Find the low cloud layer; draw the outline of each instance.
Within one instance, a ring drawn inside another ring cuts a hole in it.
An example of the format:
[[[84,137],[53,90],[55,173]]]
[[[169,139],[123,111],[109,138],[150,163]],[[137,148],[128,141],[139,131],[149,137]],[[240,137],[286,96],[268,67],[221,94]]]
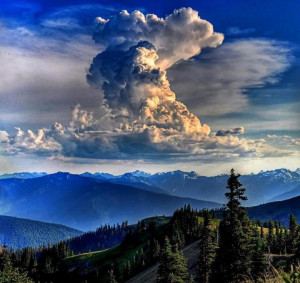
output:
[[[214,32],[212,24],[200,18],[197,11],[187,8],[181,8],[163,19],[152,14],[146,15],[138,11],[130,13],[123,11],[109,19],[97,18],[93,38],[101,52],[93,59],[87,74],[87,80],[94,92],[99,94],[99,105],[103,101],[103,106],[92,112],[82,109],[79,104],[73,109],[71,121],[67,124],[55,123],[49,127],[44,127],[36,131],[16,129],[16,133],[10,135],[2,130],[0,137],[1,143],[5,145],[4,154],[35,154],[65,158],[130,159],[168,159],[172,158],[193,159],[201,158],[203,162],[213,160],[217,158],[232,159],[239,157],[256,157],[290,155],[292,151],[278,149],[264,139],[254,140],[236,137],[245,133],[243,127],[212,132],[210,126],[200,121],[201,113],[193,114],[186,105],[178,100],[174,92],[180,83],[182,88],[186,87],[186,94],[182,97],[184,102],[193,87],[187,88],[188,77],[193,72],[198,81],[201,97],[192,101],[199,105],[207,99],[212,99],[218,108],[218,96],[236,99],[240,106],[247,103],[242,91],[245,86],[259,87],[266,83],[276,83],[278,73],[286,69],[288,64],[283,60],[286,50],[274,57],[265,55],[269,52],[273,53],[272,44],[267,45],[264,41],[251,42],[259,47],[252,59],[253,45],[243,42],[233,46],[227,45],[222,50],[223,34]],[[231,54],[228,58],[234,58],[234,53],[251,65],[243,65],[241,73],[251,73],[251,78],[241,74],[236,82],[232,79],[239,71],[237,61],[227,62],[225,54]],[[194,59],[204,48],[209,48],[217,51],[205,53],[201,60]],[[205,58],[211,59],[213,53],[218,63],[213,66],[205,64]],[[258,67],[254,70],[251,61],[256,55]],[[230,73],[232,64],[236,69]],[[171,85],[168,79],[171,70]],[[174,82],[177,75],[178,85]],[[269,67],[273,64],[274,71]],[[227,68],[226,75],[222,72]]]
[[[77,158],[96,159],[142,159],[166,161],[174,159],[184,161],[194,161],[199,159],[203,162],[211,162],[216,159],[225,161],[234,160],[239,157],[286,157],[295,155],[295,148],[299,148],[299,140],[289,137],[269,136],[265,139],[256,140],[236,137],[235,134],[242,134],[242,128],[226,130],[201,135],[200,137],[190,138],[174,130],[172,132],[169,130],[168,135],[164,132],[157,130],[153,132],[149,128],[143,131],[123,130],[119,128],[114,131],[107,131],[101,130],[101,121],[93,119],[93,114],[81,109],[79,105],[74,108],[71,121],[68,126],[64,126],[60,123],[56,123],[50,127],[41,129],[35,132],[30,130],[24,131],[16,127],[16,134],[10,135],[2,130],[0,134],[0,143],[5,146],[1,153],[7,155],[13,155],[36,154],[53,159],[57,159],[68,162]],[[288,142],[289,145],[285,148],[282,146]]]

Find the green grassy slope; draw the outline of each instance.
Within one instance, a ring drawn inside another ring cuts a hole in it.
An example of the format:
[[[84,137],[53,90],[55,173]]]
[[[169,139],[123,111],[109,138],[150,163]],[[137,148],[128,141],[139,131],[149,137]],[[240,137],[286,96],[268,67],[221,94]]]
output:
[[[121,279],[124,276],[125,266],[128,261],[132,262],[135,256],[136,258],[142,249],[146,251],[150,240],[153,236],[150,232],[145,230],[139,233],[139,236],[129,243],[118,245],[112,248],[105,250],[100,251],[81,254],[69,257],[65,259],[62,263],[63,268],[67,269],[77,275],[86,276],[87,273],[93,276],[93,273],[100,272],[108,269],[113,265],[118,269],[117,271]],[[160,216],[155,217],[147,218],[143,220],[145,223],[155,221],[162,233],[165,226],[170,220],[170,217]]]

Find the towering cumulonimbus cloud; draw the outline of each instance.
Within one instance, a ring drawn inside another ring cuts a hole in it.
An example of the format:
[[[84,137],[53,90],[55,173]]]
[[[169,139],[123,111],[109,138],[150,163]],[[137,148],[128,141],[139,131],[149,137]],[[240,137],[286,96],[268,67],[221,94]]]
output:
[[[215,47],[221,44],[223,40],[223,34],[213,32],[213,26],[208,22],[200,18],[197,11],[187,8],[183,8],[162,19],[153,14],[145,15],[137,10],[131,13],[124,11],[107,20],[97,17],[95,31],[93,37],[96,43],[103,45],[107,48],[95,57],[90,67],[87,77],[89,83],[98,87],[103,91],[105,102],[114,120],[118,122],[118,128],[126,132],[142,133],[147,132],[152,142],[162,142],[180,136],[184,139],[198,139],[202,136],[210,134],[210,128],[207,124],[202,125],[197,117],[189,111],[185,105],[177,101],[175,94],[171,89],[167,78],[166,69],[181,59],[186,59],[199,53],[203,47]]]
[[[216,47],[222,44],[224,38],[223,34],[214,32],[212,24],[207,21],[200,18],[197,11],[190,8],[182,8],[175,11],[164,19],[160,18],[153,14],[149,14],[145,15],[141,12],[137,10],[129,13],[125,10],[107,20],[100,17],[96,18],[96,23],[93,38],[95,42],[109,48],[126,50],[141,41],[148,41],[155,46],[158,56],[156,64],[160,68],[165,69],[169,67],[180,59],[187,59],[201,52],[202,48],[209,47]]]

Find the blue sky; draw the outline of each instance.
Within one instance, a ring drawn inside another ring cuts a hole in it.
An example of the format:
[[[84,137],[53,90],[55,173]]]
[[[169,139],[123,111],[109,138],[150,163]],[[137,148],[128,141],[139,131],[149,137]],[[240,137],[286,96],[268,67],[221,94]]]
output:
[[[299,165],[299,149],[300,37],[300,19],[297,14],[300,8],[299,1],[220,1],[209,1],[149,1],[145,3],[132,1],[0,1],[0,55],[2,59],[0,85],[0,173],[19,171],[107,171],[116,173],[138,169],[154,172],[177,169],[194,170],[207,175],[223,173],[233,166],[243,173],[285,167],[296,169]],[[189,9],[174,10],[189,6]],[[120,15],[121,10],[129,11]],[[156,15],[151,18],[147,14]]]

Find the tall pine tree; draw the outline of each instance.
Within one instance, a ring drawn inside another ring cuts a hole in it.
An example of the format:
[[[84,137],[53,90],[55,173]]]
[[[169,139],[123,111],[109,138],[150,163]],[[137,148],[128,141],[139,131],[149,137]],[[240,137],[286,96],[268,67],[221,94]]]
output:
[[[264,242],[261,238],[259,233],[257,227],[255,227],[254,232],[253,242],[251,252],[251,277],[255,280],[253,281],[258,282],[260,278],[262,278],[264,273],[266,272],[266,259],[264,253]]]
[[[268,251],[273,252],[274,252],[275,240],[275,236],[274,232],[275,226],[273,221],[271,219],[268,224],[268,228],[267,243],[267,247]]]
[[[296,265],[300,265],[300,235],[298,235],[298,239],[296,245],[296,250],[294,255],[294,259],[296,263]]]
[[[109,270],[107,275],[106,282],[109,283],[117,283],[113,270],[112,268],[111,270]]]
[[[290,232],[289,232],[288,236],[287,247],[287,252],[291,254],[293,254],[295,253],[297,249],[298,233],[299,228],[298,227],[296,217],[292,214],[290,214],[289,227]]]
[[[228,192],[224,193],[228,201],[223,212],[223,218],[220,223],[219,230],[219,248],[217,252],[213,275],[213,282],[240,282],[250,275],[251,259],[251,252],[250,254],[251,246],[251,223],[247,215],[245,208],[241,206],[241,201],[244,201],[248,199],[244,195],[245,190],[239,180],[240,174],[236,175],[232,168],[227,184]]]
[[[159,266],[156,282],[159,283],[178,283],[189,282],[190,278],[188,270],[186,265],[188,261],[184,258],[183,253],[178,251],[178,247],[177,244],[172,252],[172,247],[170,243],[168,238],[166,236],[164,243],[164,245],[161,251]]]
[[[13,282],[20,283],[34,283],[31,279],[27,277],[27,273],[26,272],[22,272],[17,268],[13,266],[10,256],[6,248],[7,247],[0,246],[0,282],[7,283]]]
[[[201,232],[199,245],[200,249],[200,253],[198,263],[198,277],[200,282],[207,283],[209,282],[211,274],[211,269],[215,254],[215,249],[213,243],[213,239],[211,223],[211,217],[208,211],[204,211],[204,225]]]

